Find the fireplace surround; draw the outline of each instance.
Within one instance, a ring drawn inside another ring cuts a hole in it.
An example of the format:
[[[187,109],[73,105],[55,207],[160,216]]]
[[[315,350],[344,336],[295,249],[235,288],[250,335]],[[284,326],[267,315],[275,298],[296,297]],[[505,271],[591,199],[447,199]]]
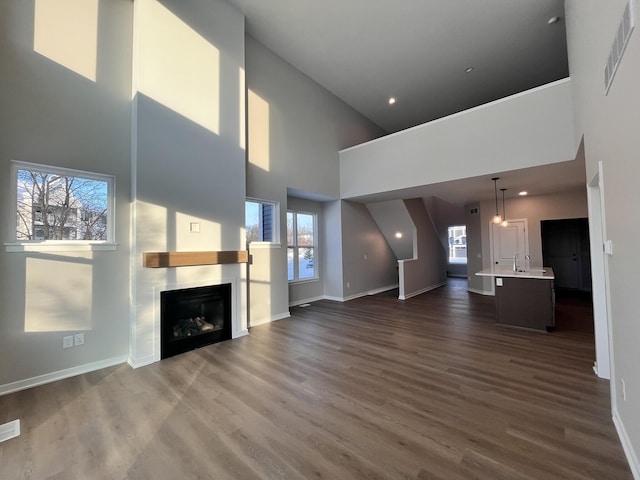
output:
[[[170,290],[160,292],[160,300],[161,358],[166,358],[207,345],[231,339],[232,335],[232,317],[231,313],[232,287],[230,283]]]

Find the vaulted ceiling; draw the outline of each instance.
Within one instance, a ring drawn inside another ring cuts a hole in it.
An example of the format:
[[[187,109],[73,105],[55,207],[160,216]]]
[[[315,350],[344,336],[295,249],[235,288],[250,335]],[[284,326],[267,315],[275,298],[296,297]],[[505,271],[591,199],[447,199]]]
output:
[[[228,0],[245,14],[247,32],[298,69],[390,133],[566,77],[568,73],[563,0],[242,0]],[[389,96],[397,99],[394,105],[388,105]],[[559,18],[555,23],[548,23],[554,16]]]
[[[395,132],[569,76],[568,68],[563,0],[227,0],[245,14],[247,33],[269,48],[296,68],[388,132]],[[449,185],[431,186],[431,190],[450,196],[453,203],[466,201],[472,191],[477,199],[493,195],[492,183],[481,178],[468,180],[462,188]],[[568,164],[561,167],[563,175],[558,178],[557,171],[530,171],[526,173],[547,191],[576,187],[576,180],[569,187],[560,180],[575,177],[575,165]],[[521,183],[518,172],[511,172],[510,176],[515,184]],[[394,198],[407,198],[407,192],[395,192]],[[422,196],[429,193],[415,191],[411,195]],[[388,103],[389,97],[397,99],[393,106]],[[584,184],[584,173],[578,184]]]

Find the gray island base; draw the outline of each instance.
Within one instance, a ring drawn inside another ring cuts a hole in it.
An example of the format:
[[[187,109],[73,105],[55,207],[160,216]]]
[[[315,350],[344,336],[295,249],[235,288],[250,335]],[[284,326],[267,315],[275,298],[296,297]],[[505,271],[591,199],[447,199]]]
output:
[[[533,268],[523,271],[513,272],[512,268],[502,267],[491,267],[476,273],[476,275],[491,277],[495,286],[496,324],[501,325],[530,329],[547,332],[552,330],[555,325],[554,308],[555,310],[554,274],[552,269],[547,267]]]

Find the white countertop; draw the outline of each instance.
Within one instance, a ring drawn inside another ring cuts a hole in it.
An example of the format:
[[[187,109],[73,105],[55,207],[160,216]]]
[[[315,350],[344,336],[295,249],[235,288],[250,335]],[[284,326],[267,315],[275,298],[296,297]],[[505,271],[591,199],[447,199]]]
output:
[[[515,273],[511,267],[506,267],[494,266],[481,270],[475,274],[479,276],[503,277],[526,278],[552,280],[555,278],[553,270],[549,267],[532,267],[525,271],[521,268]]]

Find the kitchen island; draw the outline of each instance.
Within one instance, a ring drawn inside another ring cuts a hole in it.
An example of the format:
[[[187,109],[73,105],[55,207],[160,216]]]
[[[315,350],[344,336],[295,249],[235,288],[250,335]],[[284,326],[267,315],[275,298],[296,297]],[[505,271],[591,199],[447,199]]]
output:
[[[554,308],[555,310],[554,274],[552,269],[547,267],[513,270],[511,267],[489,267],[475,274],[479,276],[492,277],[495,287],[496,317],[496,324],[545,331],[551,331],[555,325]]]

